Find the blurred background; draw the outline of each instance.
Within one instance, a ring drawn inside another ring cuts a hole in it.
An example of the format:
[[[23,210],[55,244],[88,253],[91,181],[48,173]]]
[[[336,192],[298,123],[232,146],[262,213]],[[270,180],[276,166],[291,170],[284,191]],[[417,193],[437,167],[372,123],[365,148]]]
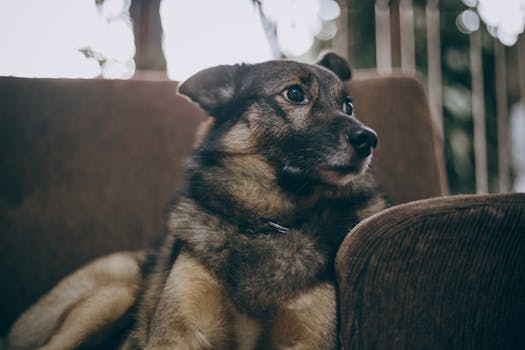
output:
[[[312,64],[321,50],[330,49],[349,59],[357,76],[371,72],[388,75],[395,71],[418,76],[427,86],[429,100],[438,129],[443,136],[450,194],[525,191],[525,40],[522,33],[525,25],[525,0],[206,0],[0,0],[0,76],[71,78],[182,80],[199,70],[213,65],[244,62],[253,63],[276,58],[292,58]],[[407,168],[407,175],[418,170]]]

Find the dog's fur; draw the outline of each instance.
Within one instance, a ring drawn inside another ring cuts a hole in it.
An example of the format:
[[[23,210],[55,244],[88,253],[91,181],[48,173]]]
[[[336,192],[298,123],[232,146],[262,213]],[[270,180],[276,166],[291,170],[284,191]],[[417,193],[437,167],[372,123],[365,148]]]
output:
[[[337,248],[349,230],[361,220],[385,208],[385,201],[368,171],[371,155],[348,140],[348,136],[354,129],[367,129],[343,106],[349,94],[341,80],[350,78],[350,70],[344,61],[334,54],[327,54],[317,66],[288,61],[273,61],[252,65],[218,66],[198,73],[180,85],[179,92],[187,96],[214,117],[209,132],[191,158],[187,167],[188,187],[172,205],[163,242],[143,267],[144,275],[134,272],[128,295],[138,299],[135,323],[123,349],[335,349],[337,345],[336,299],[333,262]],[[94,305],[72,304],[65,315],[52,326],[54,332],[38,339],[50,349],[74,347],[99,334],[94,324],[102,329],[127,312],[132,302],[110,295],[103,299],[102,305],[116,304],[111,318]],[[17,321],[9,339],[11,343],[29,325],[27,312],[24,325]],[[70,295],[60,285],[51,292],[54,300],[44,298],[38,303],[58,303],[61,292]],[[61,333],[70,318],[75,322],[76,336]],[[142,279],[142,291],[137,298],[136,278]],[[298,88],[304,92],[304,100],[297,99]],[[86,312],[96,318],[85,323]],[[44,321],[32,311],[32,318]],[[364,148],[375,147],[372,142]]]

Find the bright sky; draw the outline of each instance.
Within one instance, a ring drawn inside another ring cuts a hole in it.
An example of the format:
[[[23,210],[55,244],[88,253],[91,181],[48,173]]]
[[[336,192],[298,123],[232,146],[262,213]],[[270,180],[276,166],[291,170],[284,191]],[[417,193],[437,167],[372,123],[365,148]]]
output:
[[[93,78],[101,75],[106,78],[130,78],[136,69],[134,61],[135,50],[132,23],[129,17],[130,0],[106,0],[98,8],[93,0],[0,0],[0,75],[9,75],[25,77],[50,77]],[[164,34],[164,50],[170,79],[183,80],[201,69],[220,64],[229,64],[242,62],[253,63],[274,58],[257,9],[251,0],[162,0],[160,11]],[[335,19],[340,15],[340,8],[334,0],[263,0],[263,12],[277,27],[279,49],[289,57],[301,56],[311,48],[315,36],[322,40],[330,40],[336,33]],[[97,56],[88,58],[80,52],[81,48],[90,48]]]
[[[130,0],[106,0],[103,7],[97,8],[94,0],[2,0],[0,14],[0,75],[11,75],[25,77],[67,77],[90,78],[101,75],[112,78],[128,78],[134,73],[133,57],[135,53],[133,33],[129,17],[125,15],[128,10]],[[102,69],[97,60],[85,57],[78,49],[90,47],[101,55],[108,61]]]
[[[230,0],[226,1],[208,0],[194,0],[190,1],[174,0],[163,0],[161,6],[161,16],[164,33],[164,50],[168,65],[168,74],[171,79],[182,80],[204,68],[220,64],[229,64],[243,62],[251,63],[263,61],[274,58],[257,9],[250,0]],[[276,26],[279,49],[288,57],[297,57],[306,53],[312,46],[315,36],[322,40],[329,40],[336,34],[335,20],[340,14],[340,7],[335,0],[263,0],[262,5],[263,12]]]
[[[230,0],[226,1],[208,0],[194,0],[190,1],[172,0],[162,0],[160,11],[164,35],[164,51],[168,67],[168,76],[175,80],[183,80],[200,70],[214,65],[239,63],[240,62],[253,63],[267,60],[272,58],[271,50],[267,39],[264,33],[260,18],[251,2],[246,0]]]

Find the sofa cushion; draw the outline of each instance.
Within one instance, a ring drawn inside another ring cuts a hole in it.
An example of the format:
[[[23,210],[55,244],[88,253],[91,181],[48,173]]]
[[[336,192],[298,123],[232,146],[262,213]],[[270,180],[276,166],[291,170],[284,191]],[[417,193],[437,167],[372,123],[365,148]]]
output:
[[[196,126],[206,117],[202,111],[185,99],[176,95],[177,83],[165,81],[140,81],[4,78],[0,79],[0,272],[4,288],[0,288],[0,334],[5,332],[16,316],[67,274],[93,258],[119,250],[145,248],[163,229],[163,213],[169,200],[182,186],[184,179],[182,169],[184,159],[191,147]],[[380,77],[375,75],[349,82],[358,117],[377,130],[380,138],[373,169],[395,203],[444,194],[443,162],[439,152],[440,143],[435,134],[423,87],[414,77],[396,76]]]
[[[339,289],[341,322],[340,331],[344,349],[525,349],[523,329],[525,322],[525,194],[501,194],[492,195],[453,196],[413,202],[388,209],[364,221],[354,228],[339,250],[336,262]]]

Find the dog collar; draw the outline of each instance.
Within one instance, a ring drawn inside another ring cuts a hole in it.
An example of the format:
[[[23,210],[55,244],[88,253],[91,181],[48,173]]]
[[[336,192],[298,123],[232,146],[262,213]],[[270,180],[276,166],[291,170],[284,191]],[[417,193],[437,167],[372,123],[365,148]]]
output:
[[[268,224],[269,224],[271,228],[280,233],[285,233],[290,229],[286,227],[285,227],[274,222],[270,220],[268,220]]]

